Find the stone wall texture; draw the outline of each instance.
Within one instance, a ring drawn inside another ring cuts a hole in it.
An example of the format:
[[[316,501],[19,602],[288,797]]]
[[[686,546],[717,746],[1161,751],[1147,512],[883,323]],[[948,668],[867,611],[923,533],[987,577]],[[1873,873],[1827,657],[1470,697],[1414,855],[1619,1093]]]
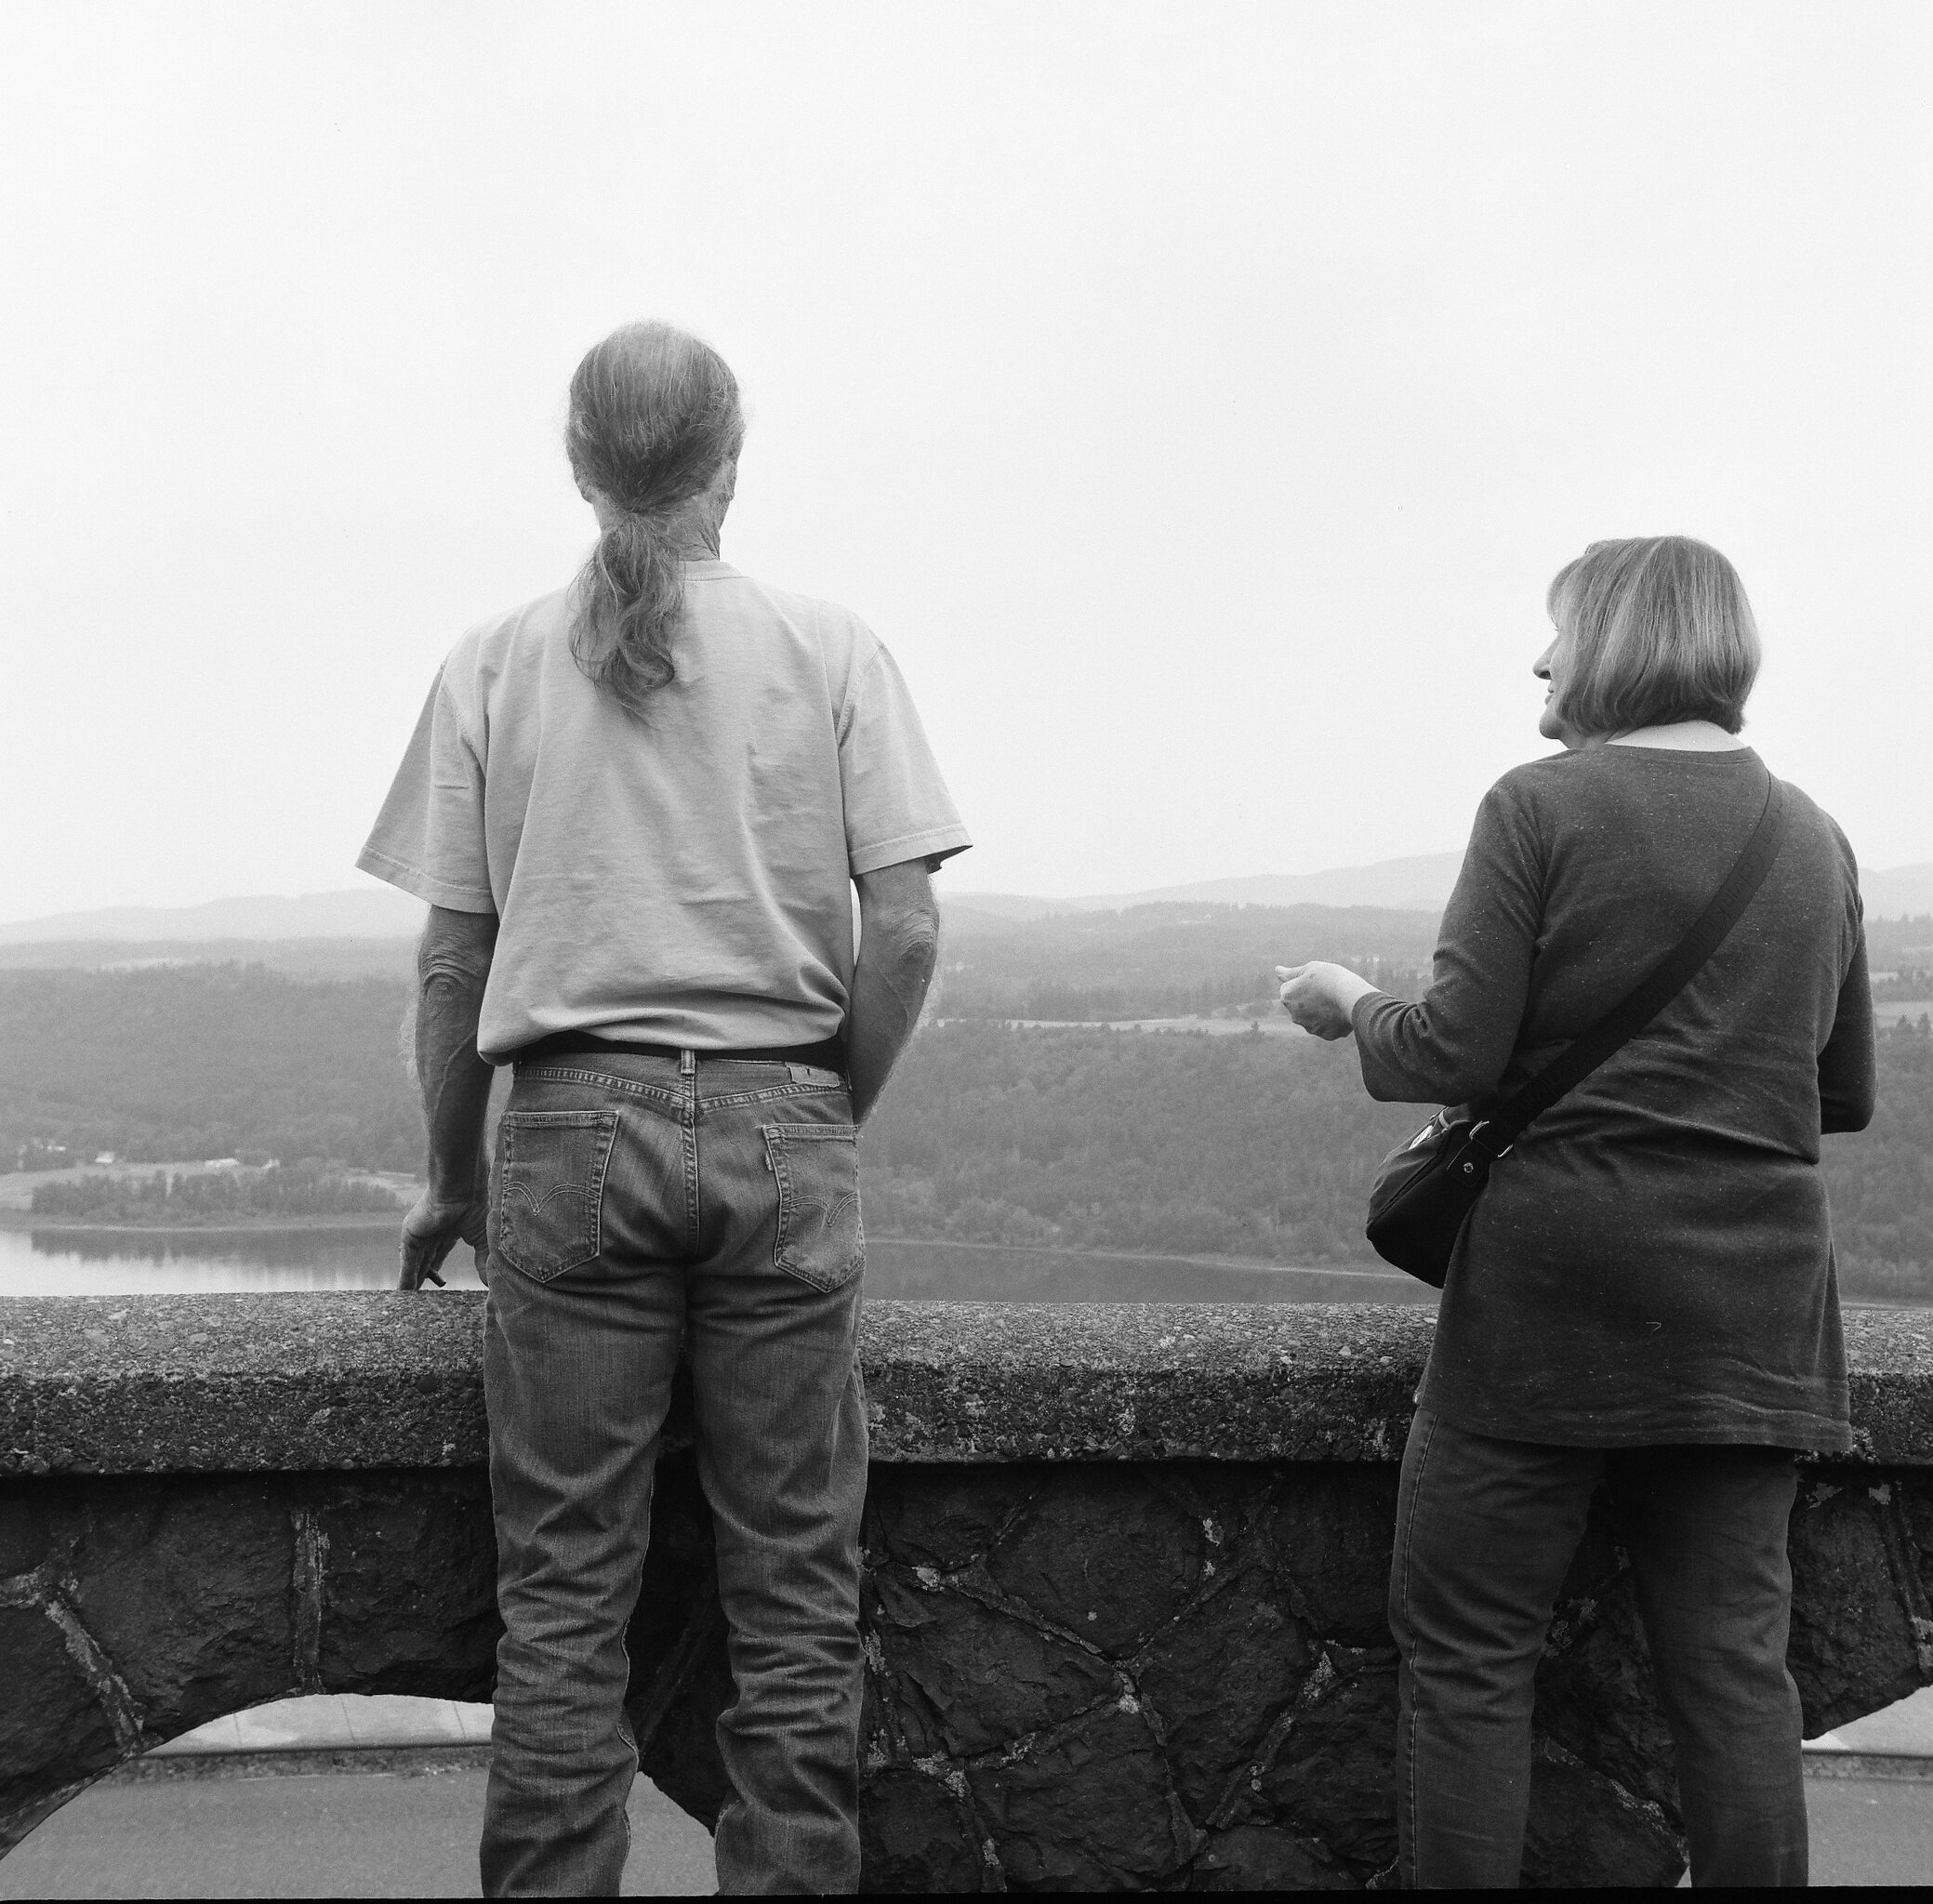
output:
[[[1383,1612],[1400,1442],[1429,1325],[1411,1311],[999,1310],[886,1304],[869,1316],[866,1352],[876,1454],[866,1523],[864,1826],[867,1886],[880,1890],[1353,1888],[1387,1882],[1392,1860],[1395,1659]],[[488,1695],[496,1630],[473,1305],[444,1299],[276,1298],[0,1305],[0,1832],[7,1844],[119,1760],[226,1712],[299,1690]],[[1860,1323],[1861,1457],[1808,1470],[1793,1520],[1794,1671],[1814,1732],[1874,1710],[1933,1678],[1932,1339],[1909,1317],[1895,1329]],[[1566,1588],[1541,1673],[1528,1883],[1674,1884],[1683,1869],[1671,1755],[1609,1502],[1601,1499]],[[708,1824],[725,1792],[712,1726],[731,1695],[707,1511],[688,1452],[667,1457],[631,1646],[630,1716],[649,1775]]]

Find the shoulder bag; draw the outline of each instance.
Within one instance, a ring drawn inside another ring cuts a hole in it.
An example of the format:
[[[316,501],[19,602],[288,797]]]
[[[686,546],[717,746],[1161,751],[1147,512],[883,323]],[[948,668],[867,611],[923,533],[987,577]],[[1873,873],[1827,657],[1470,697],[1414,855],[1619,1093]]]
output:
[[[1508,1099],[1479,1113],[1442,1111],[1410,1142],[1389,1154],[1380,1168],[1370,1194],[1366,1236],[1380,1256],[1433,1287],[1443,1288],[1458,1236],[1496,1163],[1510,1152],[1527,1126],[1651,1023],[1705,964],[1762,885],[1782,844],[1786,814],[1783,789],[1770,775],[1766,804],[1757,826],[1722,886],[1676,946],[1610,1012]]]

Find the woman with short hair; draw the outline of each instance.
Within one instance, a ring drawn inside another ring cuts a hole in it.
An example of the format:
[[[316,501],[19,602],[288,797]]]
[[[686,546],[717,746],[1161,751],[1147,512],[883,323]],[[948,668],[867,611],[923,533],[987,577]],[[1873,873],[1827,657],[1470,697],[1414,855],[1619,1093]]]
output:
[[[1517,1884],[1529,1801],[1533,1673],[1596,1486],[1609,1480],[1672,1733],[1694,1884],[1805,1884],[1807,1867],[1799,1699],[1784,1659],[1791,1611],[1785,1530],[1795,1493],[1794,1451],[1849,1448],[1847,1379],[1820,1143],[1821,1132],[1862,1130],[1873,1112],[1875,1051],[1854,855],[1832,819],[1788,784],[1782,842],[1762,887],[1707,962],[1649,1025],[1529,1127],[1492,1174],[1457,1241],[1402,1470],[1389,1614],[1401,1657],[1397,1791],[1402,1880],[1422,1886]],[[1548,597],[1556,635],[1534,668],[1551,684],[1539,730],[1567,750],[1512,770],[1486,795],[1444,923],[1427,995],[1406,1003],[1332,963],[1284,970],[1283,1004],[1317,1036],[1356,1036],[1366,1089],[1378,1100],[1480,1105],[1504,1099],[1615,1006],[1675,945],[1724,881],[1768,806],[1768,770],[1738,734],[1759,661],[1758,634],[1738,575],[1718,551],[1686,537],[1597,542],[1556,575]]]

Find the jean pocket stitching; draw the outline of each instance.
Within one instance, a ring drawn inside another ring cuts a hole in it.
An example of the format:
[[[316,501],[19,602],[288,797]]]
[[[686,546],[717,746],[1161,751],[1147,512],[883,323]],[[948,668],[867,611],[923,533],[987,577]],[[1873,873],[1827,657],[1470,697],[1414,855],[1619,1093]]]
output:
[[[827,1295],[849,1283],[864,1268],[864,1234],[856,1176],[856,1127],[816,1125],[764,1125],[759,1128],[778,1194],[774,1259],[776,1270]],[[791,1143],[842,1143],[851,1147],[854,1159],[855,1182],[853,1190],[841,1193],[829,1206],[826,1225],[829,1228],[851,1208],[854,1213],[854,1249],[843,1271],[834,1276],[810,1267],[796,1256],[788,1261],[788,1253],[794,1244],[793,1229],[798,1211],[799,1187],[792,1170]]]
[[[496,1200],[497,1222],[496,1250],[512,1268],[534,1281],[547,1284],[601,1253],[603,1191],[618,1125],[618,1113],[613,1109],[580,1111],[505,1111],[501,1126],[499,1178]],[[549,1128],[594,1130],[589,1170],[581,1183],[575,1176],[536,1198],[526,1184],[514,1181],[517,1133]],[[587,1217],[581,1245],[563,1261],[536,1267],[518,1259],[511,1213],[511,1191],[516,1192],[535,1218],[559,1196],[582,1195]]]

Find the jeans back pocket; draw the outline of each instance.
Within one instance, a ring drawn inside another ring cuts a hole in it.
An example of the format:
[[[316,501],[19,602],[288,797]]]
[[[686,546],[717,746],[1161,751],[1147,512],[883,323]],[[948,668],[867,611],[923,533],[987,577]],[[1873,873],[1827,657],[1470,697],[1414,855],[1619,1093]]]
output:
[[[596,1257],[600,1249],[603,1185],[617,1127],[618,1112],[611,1109],[510,1111],[504,1115],[496,1163],[496,1231],[490,1249],[528,1277],[546,1282]]]
[[[852,1125],[790,1124],[761,1127],[768,1165],[777,1183],[777,1224],[775,1260],[776,1268],[826,1293],[839,1288],[865,1268],[865,1247],[860,1210],[855,1129]]]

